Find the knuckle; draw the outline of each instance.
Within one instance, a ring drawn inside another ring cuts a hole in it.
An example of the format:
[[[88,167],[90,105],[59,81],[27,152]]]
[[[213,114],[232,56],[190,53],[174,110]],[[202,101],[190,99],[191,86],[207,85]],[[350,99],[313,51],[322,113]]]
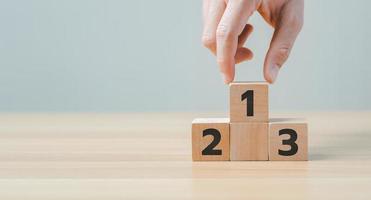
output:
[[[223,59],[218,58],[217,61],[217,63],[220,67],[224,65],[225,64],[225,60]]]
[[[303,24],[303,17],[299,16],[292,16],[288,18],[286,23],[294,30],[299,32],[302,28]]]
[[[231,60],[230,59],[222,58],[217,58],[217,63],[219,67],[219,69],[221,72],[225,72],[227,71],[227,67],[231,64]]]
[[[275,57],[276,55],[276,60],[277,60],[279,65],[281,65],[286,61],[289,56],[290,52],[290,48],[287,44],[287,46],[282,46],[279,48],[278,48]]]
[[[203,37],[202,35],[202,44],[207,48],[211,49],[215,47],[216,45],[216,41],[215,37],[211,37],[211,36],[204,35]]]
[[[228,26],[222,24],[220,25],[219,25],[216,31],[216,37],[219,39],[227,40],[233,37],[233,31],[228,28]]]
[[[217,63],[219,67],[220,72],[224,72],[225,71],[224,64],[225,66],[225,61],[221,59],[217,59]]]

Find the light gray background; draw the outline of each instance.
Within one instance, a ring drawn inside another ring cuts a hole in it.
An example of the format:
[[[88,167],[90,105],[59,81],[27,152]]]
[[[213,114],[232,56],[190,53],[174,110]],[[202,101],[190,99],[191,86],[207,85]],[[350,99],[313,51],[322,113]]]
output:
[[[137,0],[133,1],[123,0],[0,0],[0,111],[6,112],[81,111],[101,112],[150,111],[224,111],[228,109],[228,87],[223,84],[213,56],[200,43],[201,29],[201,1],[189,0]],[[305,24],[289,60],[281,72],[277,83],[270,87],[270,106],[272,110],[286,111],[303,110],[362,110],[371,109],[371,11],[371,1],[365,0],[346,1],[332,0],[307,0],[305,7]],[[256,12],[249,22],[255,26],[255,30],[247,44],[255,53],[254,61],[238,65],[237,80],[263,80],[262,67],[264,56],[273,30],[264,23]]]

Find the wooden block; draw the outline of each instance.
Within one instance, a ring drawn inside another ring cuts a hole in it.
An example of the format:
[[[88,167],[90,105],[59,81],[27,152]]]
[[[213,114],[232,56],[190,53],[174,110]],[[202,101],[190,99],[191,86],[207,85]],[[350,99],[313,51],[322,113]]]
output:
[[[230,122],[268,122],[269,118],[268,113],[268,83],[264,82],[234,82],[230,84]]]
[[[268,160],[268,123],[264,122],[253,122],[249,123],[230,123],[230,160]]]
[[[230,154],[230,144],[229,118],[199,118],[192,121],[192,157],[194,161],[208,161],[229,160]]]
[[[276,160],[303,161],[308,160],[308,129],[307,124],[304,120],[288,119],[271,119],[269,125],[270,123],[269,140],[269,160]]]

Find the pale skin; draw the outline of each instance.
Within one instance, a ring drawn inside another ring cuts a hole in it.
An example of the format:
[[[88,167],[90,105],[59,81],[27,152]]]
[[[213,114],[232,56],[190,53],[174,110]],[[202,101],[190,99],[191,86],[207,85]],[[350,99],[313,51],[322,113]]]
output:
[[[225,84],[234,81],[235,71],[235,64],[252,59],[253,55],[252,51],[243,45],[253,30],[252,24],[247,24],[250,16],[257,10],[265,21],[275,29],[265,58],[263,72],[265,80],[270,83],[274,83],[281,68],[287,59],[303,24],[304,0],[203,0],[203,17],[204,25],[202,37],[202,42],[217,58],[217,62],[223,75]]]

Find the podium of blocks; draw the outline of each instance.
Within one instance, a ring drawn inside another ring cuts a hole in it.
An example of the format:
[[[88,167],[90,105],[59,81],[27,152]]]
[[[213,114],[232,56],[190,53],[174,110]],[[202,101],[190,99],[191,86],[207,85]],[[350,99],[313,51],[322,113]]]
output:
[[[262,160],[260,161],[274,160],[278,161],[291,160],[303,161],[308,159],[308,130],[306,121],[285,118],[269,119],[268,92],[268,83],[264,82],[235,82],[230,84],[230,118],[199,118],[192,121],[192,159],[195,161],[227,161]]]

